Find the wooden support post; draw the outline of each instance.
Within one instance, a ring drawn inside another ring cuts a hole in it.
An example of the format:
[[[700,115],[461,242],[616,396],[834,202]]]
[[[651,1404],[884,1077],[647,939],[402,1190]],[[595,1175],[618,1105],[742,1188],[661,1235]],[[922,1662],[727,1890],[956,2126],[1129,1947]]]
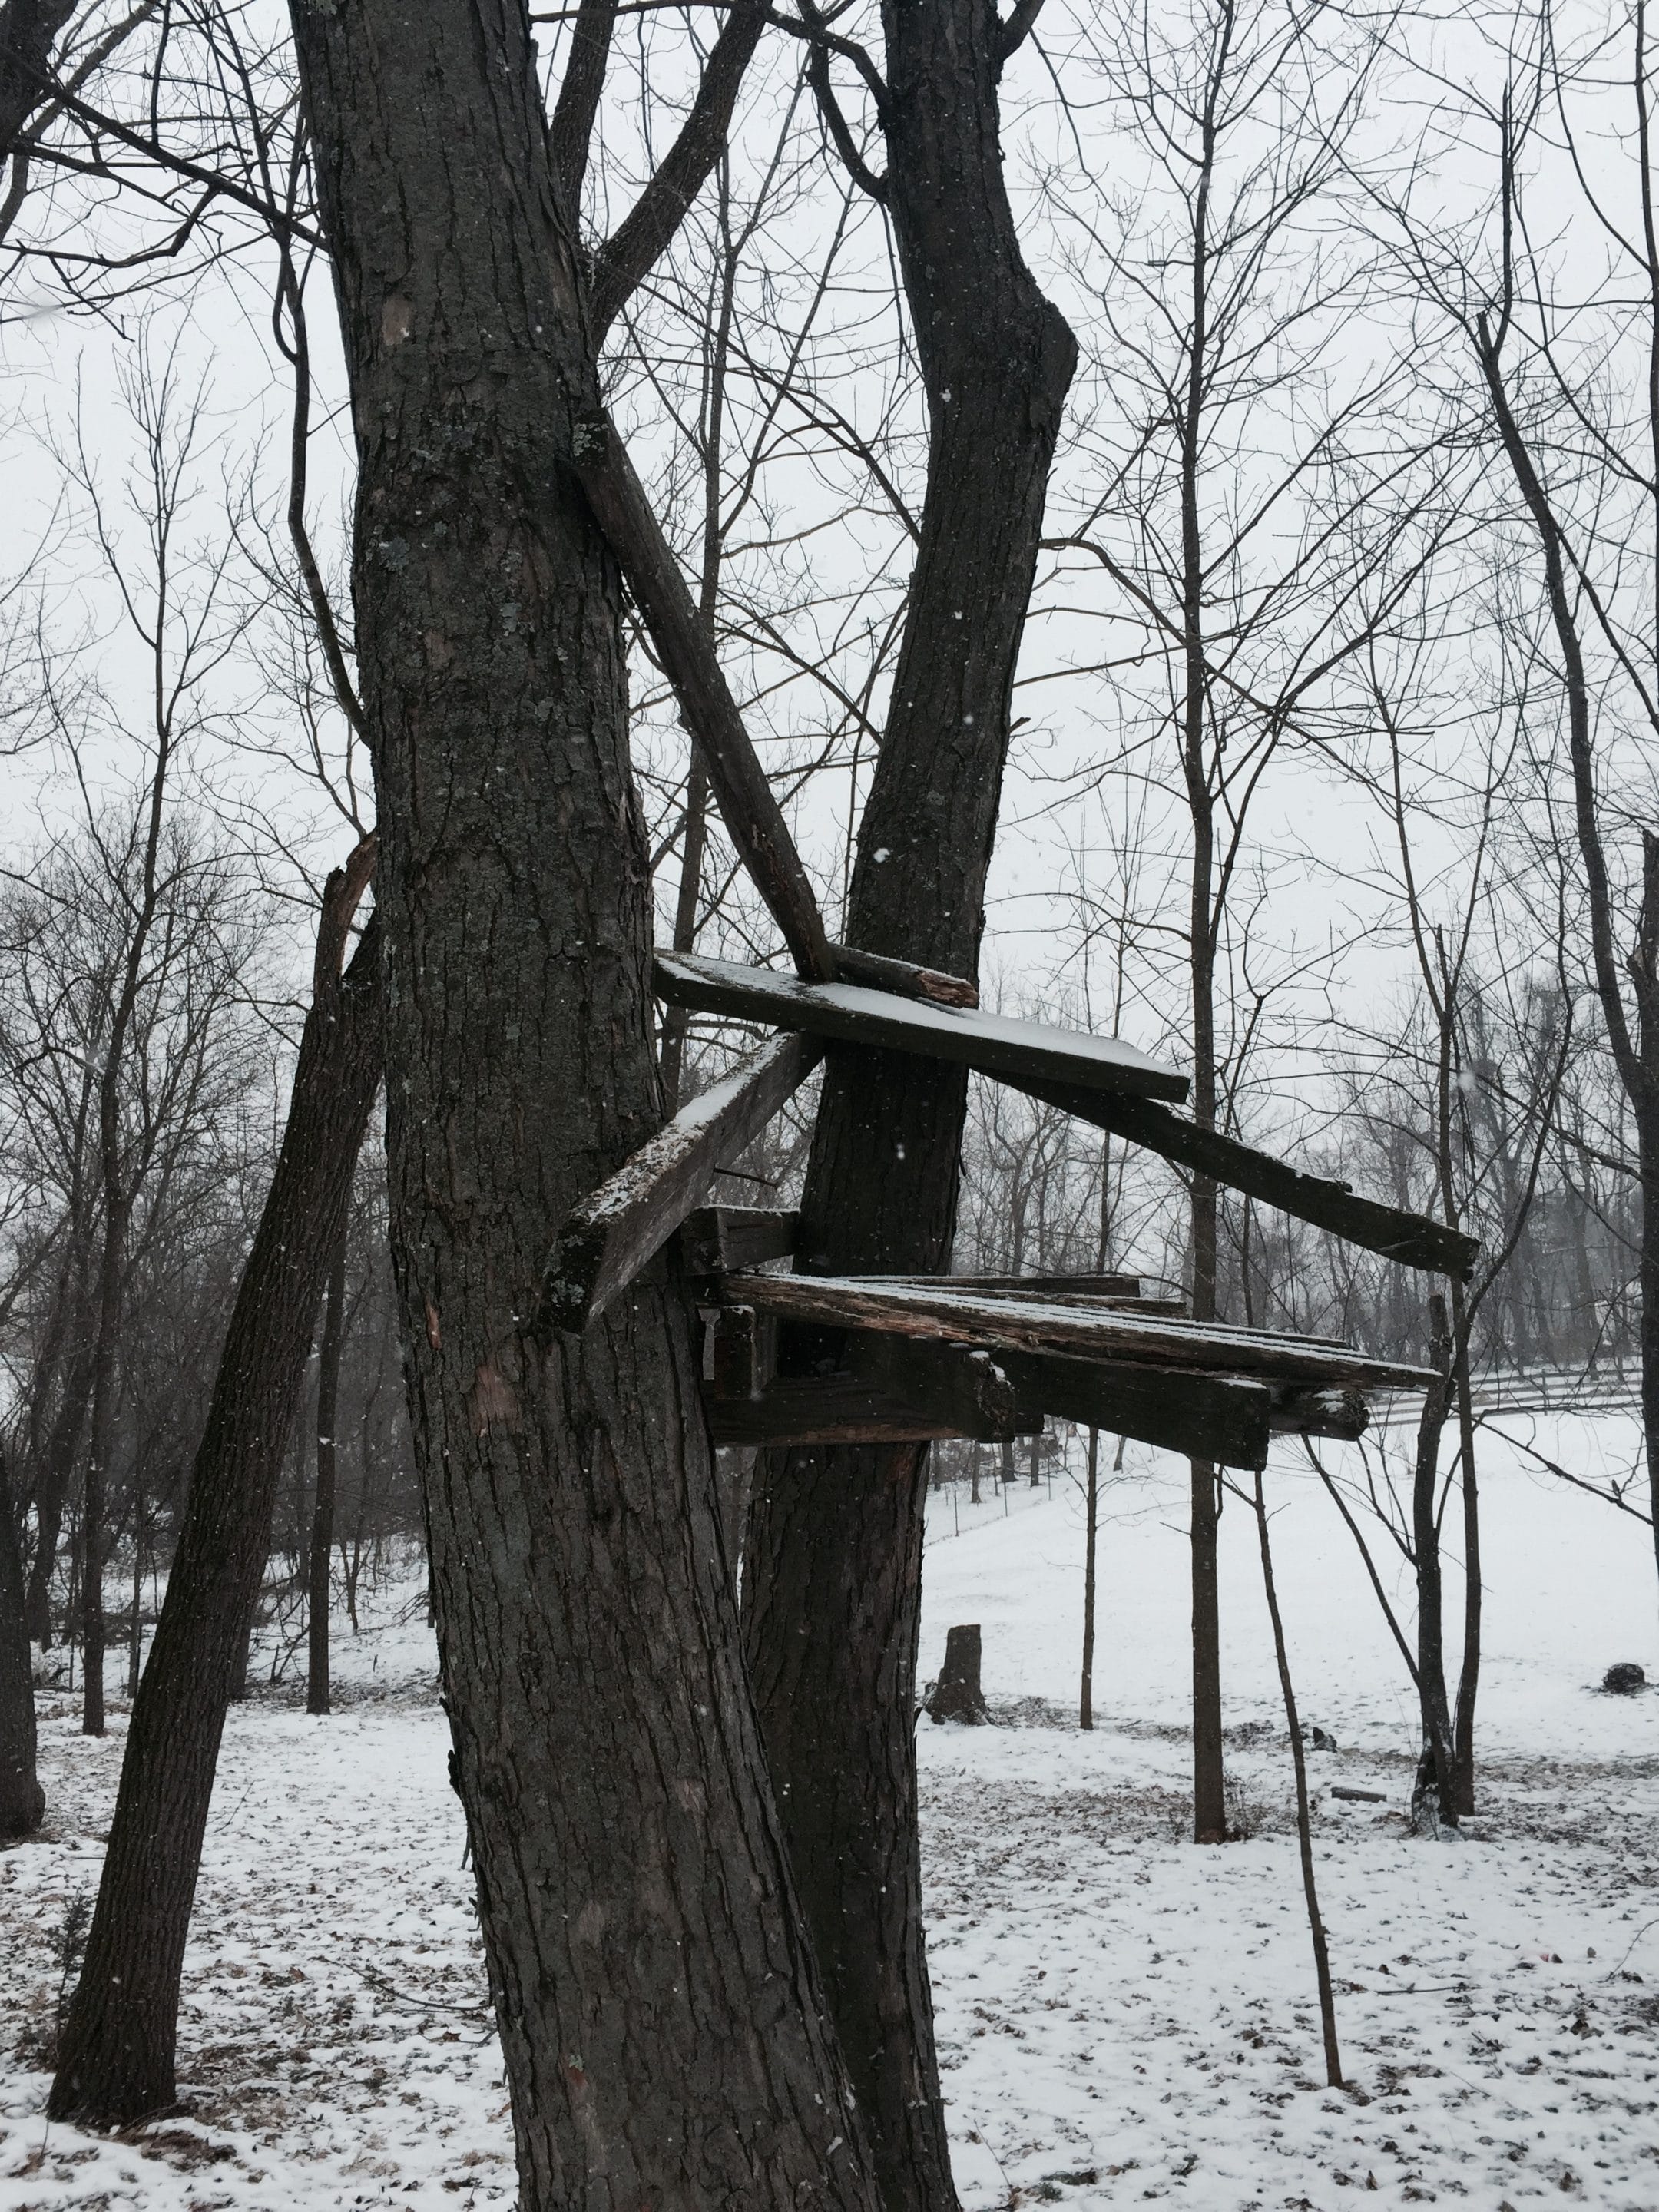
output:
[[[624,447],[608,416],[602,413],[577,422],[572,440],[572,462],[590,506],[616,556],[679,704],[686,727],[700,748],[724,823],[744,866],[775,920],[800,975],[828,981],[835,976],[939,1005],[975,1007],[979,994],[971,981],[830,942],[811,884],[719,663],[714,644]]]
[[[1423,1216],[1366,1199],[1340,1182],[1309,1176],[1265,1152],[1217,1132],[1208,1131],[1149,1099],[1054,1080],[1036,1069],[1007,1073],[988,1067],[987,1071],[1027,1095],[1054,1106],[1226,1187],[1403,1265],[1428,1272],[1466,1278],[1480,1249],[1478,1241]]]
[[[803,975],[830,979],[836,970],[821,914],[802,862],[719,665],[714,645],[619,436],[604,413],[576,422],[572,441],[572,463],[597,520],[617,556],[645,625],[679,701],[685,724],[702,750],[726,830]]]
[[[848,984],[811,982],[778,972],[659,950],[653,965],[653,988],[667,1002],[869,1048],[899,1051],[959,1063],[1013,1079],[1036,1076],[1078,1085],[1179,1101],[1187,1095],[1188,1079],[1120,1041],[972,1010],[915,1000]]]
[[[791,1255],[795,1248],[799,1218],[794,1210],[716,1206],[699,1208],[687,1217],[679,1231],[682,1261],[688,1274],[704,1277],[727,1274]]]
[[[545,1272],[540,1320],[541,1328],[580,1333],[644,1267],[690,1213],[702,1203],[720,1164],[742,1150],[806,1079],[822,1054],[813,1040],[787,1036],[773,1040],[686,1106],[597,1190],[572,1210],[561,1228]]]

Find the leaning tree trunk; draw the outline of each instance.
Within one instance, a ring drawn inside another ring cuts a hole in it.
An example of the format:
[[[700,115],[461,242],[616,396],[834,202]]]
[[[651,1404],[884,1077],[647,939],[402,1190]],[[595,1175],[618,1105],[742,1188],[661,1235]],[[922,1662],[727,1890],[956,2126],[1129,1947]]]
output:
[[[878,763],[861,823],[846,934],[860,948],[973,975],[1008,736],[1012,677],[1034,574],[1049,468],[1076,354],[1070,331],[1023,264],[998,148],[998,23],[988,0],[887,1],[887,192],[931,414],[929,477],[907,621]],[[927,1449],[902,1446],[805,1449],[763,1455],[757,1477],[744,1564],[747,1652],[793,1865],[888,2206],[938,2212],[955,2201],[939,2090],[921,1906],[913,1722]],[[934,1270],[948,1260],[966,1088],[962,1071],[899,1055],[831,1050],[806,1178],[797,1266],[818,1271]]]
[[[337,963],[346,922],[339,924],[332,974],[324,979],[304,1027],[283,1147],[231,1316],[160,1618],[131,1713],[115,1812],[82,1971],[70,2010],[48,2107],[53,2117],[125,2124],[173,2103],[179,1978],[225,1712],[245,1661],[246,1638],[268,1550],[270,1520],[328,1259],[343,1226],[356,1159],[380,1075],[382,996],[378,933],[372,923],[343,978]]]
[[[4,1455],[0,1452],[0,1839],[33,1833],[44,1818],[45,1799],[36,1768],[36,1728],[29,1640],[24,1610],[24,1582],[18,1529]]]
[[[344,1334],[346,1239],[343,1231],[331,1261],[326,1293],[326,1308],[319,1363],[315,1450],[315,1484],[307,1572],[307,1711],[313,1716],[325,1716],[331,1711],[330,1642],[331,1565],[335,1508],[339,1376]]]
[[[331,9],[296,3],[291,13],[341,318],[359,462],[354,581],[360,685],[375,765],[388,972],[387,1074],[391,1237],[404,1323],[412,1443],[423,1483],[442,1679],[513,2108],[523,2212],[659,2205],[689,2212],[871,2205],[867,2162],[795,1906],[748,1690],[700,1395],[693,1305],[665,1256],[580,1338],[538,1330],[541,1273],[562,1216],[660,1126],[651,1013],[649,857],[629,766],[620,576],[574,482],[572,453],[600,422],[578,252],[554,184],[528,18],[503,0],[365,0]]]

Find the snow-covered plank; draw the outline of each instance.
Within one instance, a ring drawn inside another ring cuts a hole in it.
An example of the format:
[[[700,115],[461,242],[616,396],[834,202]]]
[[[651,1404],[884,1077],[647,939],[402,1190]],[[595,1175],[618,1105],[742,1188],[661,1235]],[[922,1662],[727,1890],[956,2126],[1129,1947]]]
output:
[[[1259,1201],[1403,1265],[1434,1273],[1467,1277],[1480,1249],[1478,1241],[1425,1217],[1364,1197],[1342,1182],[1307,1175],[1271,1155],[1219,1133],[1206,1130],[1150,1100],[1016,1073],[1006,1079],[1012,1086]]]
[[[641,1269],[692,1212],[702,1204],[720,1164],[739,1152],[769,1122],[816,1066],[823,1050],[815,1039],[792,1035],[773,1040],[686,1105],[601,1186],[573,1209],[561,1227],[543,1279],[543,1326],[579,1334]]]
[[[657,995],[672,1003],[870,1048],[891,1049],[967,1065],[990,1073],[1065,1082],[1081,1088],[1179,1101],[1187,1097],[1188,1080],[1125,1042],[970,1009],[928,1003],[851,984],[809,982],[787,974],[659,950],[653,970]]]
[[[1064,1353],[1084,1358],[1224,1376],[1253,1376],[1322,1388],[1422,1389],[1440,1379],[1431,1369],[1366,1357],[1340,1341],[1274,1334],[1143,1315],[1091,1299],[1068,1304],[950,1289],[945,1284],[891,1285],[875,1279],[750,1273],[726,1279],[720,1294],[782,1321],[932,1338],[1001,1350]]]

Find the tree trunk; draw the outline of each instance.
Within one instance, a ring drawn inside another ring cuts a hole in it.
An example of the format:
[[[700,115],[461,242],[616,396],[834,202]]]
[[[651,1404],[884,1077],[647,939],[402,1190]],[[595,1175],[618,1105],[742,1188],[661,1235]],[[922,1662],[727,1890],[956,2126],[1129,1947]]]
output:
[[[33,1832],[44,1817],[45,1795],[37,1778],[36,1729],[29,1639],[24,1610],[24,1588],[19,1534],[4,1455],[0,1452],[0,1838],[11,1838]]]
[[[347,973],[318,994],[302,1036],[283,1143],[228,1328],[161,1616],[133,1706],[113,1822],[82,1972],[70,2008],[49,2105],[53,2116],[128,2122],[173,2102],[178,1985],[225,1710],[246,1659],[246,1640],[268,1547],[269,1525],[328,1254],[337,1237],[380,1073],[382,992],[377,935],[371,924]]]
[[[1444,1667],[1443,1599],[1439,1531],[1437,1516],[1440,1445],[1449,1407],[1454,1364],[1452,1340],[1442,1298],[1436,1293],[1430,1300],[1431,1359],[1443,1371],[1443,1382],[1425,1393],[1416,1443],[1413,1488],[1413,1544],[1417,1594],[1418,1684],[1423,1745],[1413,1796],[1413,1825],[1456,1824],[1454,1735]]]
[[[1084,1619],[1079,1707],[1079,1728],[1086,1732],[1093,1729],[1093,1676],[1096,1637],[1097,1570],[1099,1476],[1098,1457],[1099,1431],[1092,1427],[1089,1431],[1085,1487],[1085,1549],[1084,1589]]]
[[[70,1364],[65,1377],[63,1395],[45,1444],[35,1491],[36,1542],[25,1596],[25,1613],[31,1641],[48,1649],[52,1642],[51,1589],[61,1534],[64,1509],[85,1424],[91,1376],[91,1348],[88,1344]]]
[[[948,1631],[945,1653],[939,1674],[926,1707],[931,1719],[939,1723],[952,1721],[972,1725],[983,1724],[989,1718],[981,1688],[981,1633],[979,1625],[952,1626]]]
[[[703,1419],[692,1306],[665,1254],[580,1337],[533,1334],[548,1245],[556,1224],[661,1124],[650,998],[648,854],[629,769],[620,577],[571,471],[573,447],[600,418],[579,258],[555,190],[528,18],[496,0],[364,0],[347,9],[295,5],[292,17],[339,305],[357,441],[356,637],[384,849],[379,896],[388,956],[387,1052],[391,1239],[404,1322],[412,1443],[423,1483],[442,1678],[514,2113],[522,2212],[658,2204],[688,2212],[872,2203],[862,2140],[800,1928],[747,1687]]]
[[[1454,1808],[1461,1816],[1476,1811],[1474,1727],[1482,1648],[1482,1577],[1478,1473],[1470,1377],[1469,1321],[1466,1313],[1464,1285],[1455,1279],[1451,1285],[1451,1321],[1454,1361],[1453,1387],[1457,1395],[1460,1444],[1459,1461],[1462,1510],[1464,1590],[1463,1644],[1453,1723]]]
[[[328,1280],[325,1322],[319,1355],[317,1400],[316,1480],[307,1571],[307,1712],[325,1717],[331,1711],[330,1650],[331,1570],[336,1488],[338,1387],[344,1331],[346,1239],[343,1231],[334,1254]]]
[[[997,137],[1000,27],[988,0],[886,1],[886,191],[930,412],[930,465],[909,605],[882,746],[861,823],[845,934],[854,946],[972,975],[1009,728],[1012,678],[1035,568],[1048,477],[1076,353],[1071,333],[1024,266],[1004,183]],[[921,1583],[926,1449],[865,1447],[763,1454],[757,1472],[744,1577],[749,1662],[797,1876],[889,2212],[955,2212],[922,1935],[912,1719]],[[948,1260],[966,1088],[959,1071],[896,1055],[839,1049],[830,1053],[802,1205],[801,1269],[933,1271]]]

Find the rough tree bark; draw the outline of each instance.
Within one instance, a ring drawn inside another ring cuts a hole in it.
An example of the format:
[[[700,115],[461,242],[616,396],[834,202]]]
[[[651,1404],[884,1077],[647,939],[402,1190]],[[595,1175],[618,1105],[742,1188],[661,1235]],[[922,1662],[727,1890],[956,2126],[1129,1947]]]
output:
[[[173,2104],[179,1982],[226,1707],[239,1674],[268,1548],[270,1519],[328,1260],[343,1228],[356,1160],[380,1076],[382,994],[379,933],[372,921],[343,975],[340,968],[351,915],[368,878],[368,840],[350,870],[336,871],[325,896],[313,1005],[304,1026],[283,1146],[228,1324],[161,1613],[132,1711],[114,1816],[83,1966],[66,2023],[48,2108],[53,2116],[123,2124]]]
[[[930,469],[910,601],[881,751],[862,820],[845,936],[856,947],[974,975],[1008,733],[1012,676],[1035,569],[1048,477],[1076,353],[1070,331],[1024,266],[1001,172],[997,86],[1007,36],[986,0],[886,0],[885,185],[930,411]],[[950,2212],[955,2203],[940,2098],[921,1907],[912,1723],[927,1458],[925,1447],[838,1447],[762,1455],[745,1552],[746,1647],[796,1875],[890,2211]],[[804,1194],[799,1269],[934,1271],[948,1260],[966,1086],[959,1071],[895,1054],[831,1051]]]
[[[36,1729],[29,1640],[24,1611],[24,1585],[19,1535],[5,1457],[0,1452],[0,1839],[33,1833],[44,1818],[45,1797],[36,1769]]]
[[[331,1711],[330,1639],[331,1567],[335,1505],[339,1376],[344,1337],[346,1239],[343,1231],[335,1249],[329,1273],[324,1328],[319,1352],[317,1399],[316,1474],[307,1573],[307,1711],[313,1716],[326,1716]]]
[[[690,2212],[872,2204],[866,2156],[796,1911],[747,1687],[701,1403],[691,1307],[665,1255],[582,1335],[533,1336],[542,1270],[556,1225],[661,1122],[652,1036],[647,847],[629,773],[620,579],[569,467],[574,443],[599,416],[577,245],[551,168],[526,15],[509,0],[362,0],[348,9],[295,5],[292,15],[341,318],[359,461],[354,581],[360,685],[374,754],[383,854],[378,902],[386,939],[390,1231],[404,1318],[412,1439],[424,1486],[442,1678],[511,2093],[523,2212],[656,2204]]]
[[[66,1368],[62,1396],[42,1447],[34,1487],[36,1539],[25,1596],[25,1613],[31,1640],[48,1648],[52,1641],[51,1588],[57,1561],[65,1501],[84,1429],[91,1382],[92,1357],[90,1341],[83,1341]]]

